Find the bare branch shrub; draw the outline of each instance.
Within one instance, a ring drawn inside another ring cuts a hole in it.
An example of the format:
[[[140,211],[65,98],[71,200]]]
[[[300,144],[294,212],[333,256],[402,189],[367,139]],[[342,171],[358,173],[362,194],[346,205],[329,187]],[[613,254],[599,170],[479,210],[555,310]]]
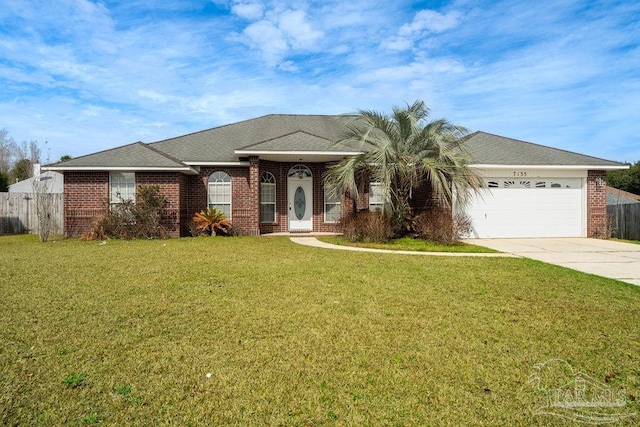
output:
[[[137,201],[129,200],[123,200],[119,203],[111,205],[106,213],[93,221],[90,232],[83,236],[83,240],[104,239],[109,237],[123,239],[141,238],[148,239],[169,237],[169,233],[175,226],[175,218],[166,210],[167,200],[165,196],[161,194],[159,186],[139,186],[136,196]]]
[[[53,206],[53,194],[50,194],[48,181],[45,179],[41,179],[40,174],[32,180],[32,190],[36,207],[36,215],[38,223],[38,227],[37,227],[39,238],[42,243],[47,242],[53,226],[53,220],[52,216]]]
[[[470,235],[472,231],[472,225],[471,218],[464,214],[456,214],[452,216],[450,211],[446,209],[432,209],[416,216],[413,221],[413,227],[418,236],[423,239],[450,245],[460,242],[460,238]]]
[[[390,220],[379,211],[361,211],[353,215],[346,216],[341,220],[343,227],[343,233],[344,237],[352,241],[377,242],[384,242],[389,240],[393,235],[393,229]]]

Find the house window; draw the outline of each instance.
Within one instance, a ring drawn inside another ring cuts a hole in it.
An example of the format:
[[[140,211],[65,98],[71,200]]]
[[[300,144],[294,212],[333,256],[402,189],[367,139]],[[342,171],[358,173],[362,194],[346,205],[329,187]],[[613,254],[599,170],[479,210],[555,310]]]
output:
[[[372,211],[378,210],[382,211],[384,204],[384,194],[382,184],[379,182],[371,182],[369,186],[369,210]]]
[[[274,175],[268,172],[261,174],[260,183],[260,222],[275,222],[276,202],[276,181]]]
[[[111,172],[110,175],[110,204],[117,204],[127,200],[131,200],[135,202],[135,173]]]
[[[292,177],[305,178],[312,177],[312,174],[310,170],[307,166],[301,165],[295,165],[295,166],[291,168],[288,174],[288,177]]]
[[[335,223],[339,221],[341,216],[341,206],[342,196],[340,192],[330,187],[325,186],[324,193],[324,222],[331,223]]]
[[[220,171],[216,171],[210,175],[208,180],[209,208],[214,208],[221,211],[231,220],[231,178],[227,173]]]

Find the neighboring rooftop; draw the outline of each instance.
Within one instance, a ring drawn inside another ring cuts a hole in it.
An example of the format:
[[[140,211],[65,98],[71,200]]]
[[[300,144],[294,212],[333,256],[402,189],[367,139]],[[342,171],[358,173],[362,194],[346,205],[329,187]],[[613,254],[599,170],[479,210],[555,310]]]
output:
[[[631,204],[636,203],[640,203],[640,195],[639,195],[608,186],[606,187],[607,193],[607,205]]]
[[[49,171],[40,174],[39,178],[42,183],[46,183],[46,193],[63,193],[63,175],[59,173]],[[34,190],[34,182],[35,178],[32,177],[18,182],[9,186],[8,191],[10,193],[32,193]],[[45,188],[44,186],[39,188]]]

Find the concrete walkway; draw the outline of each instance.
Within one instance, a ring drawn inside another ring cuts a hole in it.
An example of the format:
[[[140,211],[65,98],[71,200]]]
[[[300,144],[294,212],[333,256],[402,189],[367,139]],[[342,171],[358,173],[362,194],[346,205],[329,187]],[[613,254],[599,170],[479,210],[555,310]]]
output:
[[[466,253],[444,252],[430,252],[412,251],[392,250],[365,248],[348,246],[336,245],[320,241],[314,237],[290,237],[291,241],[302,245],[320,248],[341,250],[363,252],[371,252],[393,254],[413,255],[432,256],[468,257],[518,257],[518,255],[507,253]]]
[[[611,278],[636,285],[640,285],[640,245],[609,240],[581,238],[532,238],[528,239],[472,239],[467,242],[504,252],[545,262],[604,277]]]
[[[320,248],[362,252],[372,252],[394,254],[430,256],[473,257],[525,257],[591,274],[614,279],[640,286],[640,245],[609,240],[578,238],[541,238],[519,239],[469,239],[464,242],[494,249],[502,253],[474,253],[428,252],[374,249],[335,245],[319,241],[314,237],[296,237],[289,238],[294,242],[303,245]]]

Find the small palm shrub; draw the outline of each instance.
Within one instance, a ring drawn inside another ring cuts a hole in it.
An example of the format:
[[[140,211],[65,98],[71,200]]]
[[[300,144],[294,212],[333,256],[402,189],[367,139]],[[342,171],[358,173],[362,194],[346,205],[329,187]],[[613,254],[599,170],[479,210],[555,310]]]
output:
[[[353,215],[346,216],[342,219],[343,235],[345,238],[354,242],[358,241],[367,242],[384,242],[389,240],[393,235],[393,229],[390,220],[379,211],[361,211]]]
[[[213,208],[209,208],[196,213],[192,219],[195,224],[195,231],[203,232],[212,236],[219,235],[229,235],[232,229],[232,225],[223,212],[218,209]]]
[[[469,216],[462,214],[456,214],[452,216],[451,212],[446,209],[429,209],[431,210],[418,214],[413,220],[413,228],[418,237],[426,240],[449,245],[458,243],[462,237],[470,235],[472,231],[472,224]]]

